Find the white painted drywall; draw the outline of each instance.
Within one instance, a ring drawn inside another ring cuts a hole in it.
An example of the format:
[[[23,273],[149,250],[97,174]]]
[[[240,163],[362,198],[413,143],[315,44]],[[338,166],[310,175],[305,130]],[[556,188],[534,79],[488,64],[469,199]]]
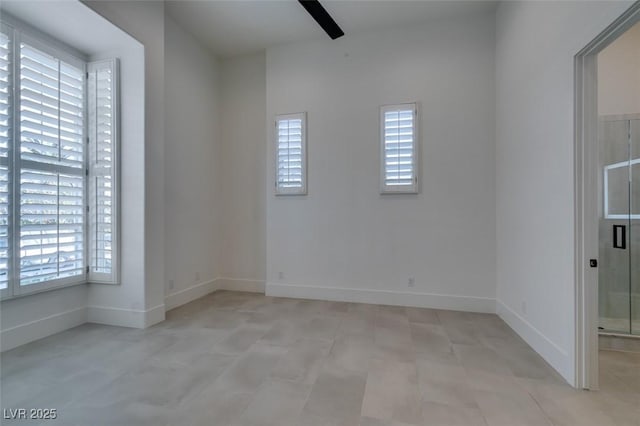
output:
[[[144,258],[142,273],[138,284],[129,291],[121,291],[117,287],[95,286],[90,289],[89,306],[103,306],[112,310],[103,310],[107,318],[115,318],[128,312],[143,319],[137,325],[148,325],[164,320],[164,299],[165,295],[164,262],[165,240],[164,157],[165,145],[164,134],[165,106],[164,51],[164,2],[151,1],[84,1],[88,6],[131,35],[144,45],[145,59],[145,78],[144,83],[145,105],[144,125],[145,133],[144,141],[139,141],[144,147],[144,174],[139,175],[145,191],[137,192],[136,196],[144,200],[144,215],[139,224],[144,233],[143,246],[141,252]],[[123,188],[124,193],[130,188]]]
[[[338,39],[279,46],[267,49],[267,116],[270,137],[267,156],[267,294],[434,306],[491,311],[495,309],[495,180],[494,13],[484,13],[400,29],[365,33]],[[379,105],[418,101],[422,136],[421,192],[417,195],[379,195]],[[308,196],[274,196],[273,131],[274,115],[304,111],[308,114]],[[408,288],[408,277],[415,277],[415,287]]]
[[[166,292],[168,296],[214,280],[219,274],[217,250],[220,245],[219,232],[221,213],[225,203],[221,202],[219,169],[221,164],[219,120],[220,113],[219,66],[218,60],[187,32],[181,28],[167,15],[165,19],[165,175],[165,239],[164,264],[166,279]],[[172,280],[174,288],[169,288]]]
[[[0,351],[5,351],[68,329],[82,324],[87,321],[87,285],[81,285],[52,290],[1,302],[0,307]]]
[[[640,114],[640,25],[637,24],[598,54],[598,115]]]
[[[223,225],[221,229],[220,250],[221,277],[231,281],[232,288],[238,288],[245,283],[255,283],[258,288],[264,285],[266,264],[265,241],[266,227],[264,182],[266,177],[265,162],[267,137],[265,121],[266,109],[266,94],[265,53],[242,56],[223,60],[221,71],[222,103],[221,116],[221,154],[223,159],[220,163],[220,178],[223,183],[222,190]]]
[[[496,56],[496,111],[497,253],[497,306],[499,314],[570,383],[574,383],[575,374],[574,269],[574,173],[573,169],[574,127],[574,55],[602,31],[629,6],[632,2],[502,2],[497,11]]]

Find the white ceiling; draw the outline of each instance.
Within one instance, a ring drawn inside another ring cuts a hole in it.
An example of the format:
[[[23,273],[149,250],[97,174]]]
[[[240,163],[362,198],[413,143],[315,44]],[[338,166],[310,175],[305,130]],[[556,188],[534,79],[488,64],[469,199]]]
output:
[[[222,57],[226,57],[257,52],[270,46],[302,40],[329,38],[313,19],[296,0],[171,0],[166,2],[167,13],[182,27],[186,29],[214,53]],[[348,36],[352,34],[379,28],[395,27],[447,18],[452,16],[494,10],[498,1],[474,0],[470,1],[452,0],[437,1],[427,0],[406,1],[402,0],[321,0],[321,3]]]

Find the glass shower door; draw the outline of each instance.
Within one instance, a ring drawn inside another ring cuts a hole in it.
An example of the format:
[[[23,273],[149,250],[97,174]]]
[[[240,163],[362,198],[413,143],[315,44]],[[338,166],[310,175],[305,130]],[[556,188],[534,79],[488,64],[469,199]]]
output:
[[[629,253],[630,267],[630,322],[631,334],[640,335],[640,119],[632,119],[630,123],[630,217]]]
[[[599,134],[601,177],[600,182],[601,188],[599,192],[601,196],[599,228],[599,295],[600,327],[601,331],[627,334],[631,333],[631,303],[630,290],[631,276],[630,251],[629,247],[631,230],[630,211],[630,141],[632,132],[640,134],[640,127],[625,117],[606,117],[600,120]]]

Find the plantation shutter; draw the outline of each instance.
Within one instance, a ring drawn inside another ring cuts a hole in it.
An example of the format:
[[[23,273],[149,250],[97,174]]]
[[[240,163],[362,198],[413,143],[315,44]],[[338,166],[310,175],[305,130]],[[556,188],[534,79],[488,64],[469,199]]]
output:
[[[93,282],[113,283],[117,282],[116,250],[118,238],[116,230],[117,214],[117,169],[118,123],[117,118],[118,104],[118,64],[117,59],[88,63],[88,87],[89,97],[88,102],[89,160],[89,263],[89,280]]]
[[[11,100],[12,92],[12,42],[9,30],[1,25],[0,30],[0,292],[8,292],[9,252],[9,159],[9,145],[12,122]]]
[[[305,113],[281,115],[276,118],[276,193],[280,195],[291,194],[289,195],[306,194],[306,132]]]
[[[84,205],[84,118],[83,114],[84,98],[84,67],[79,64],[71,64],[49,54],[26,41],[19,41],[19,147],[20,153],[18,173],[19,184],[19,277],[21,286],[70,277],[84,276]]]
[[[381,108],[381,127],[382,139],[381,143],[382,167],[382,173],[381,191],[394,193],[417,193],[416,126],[416,104],[395,105]]]

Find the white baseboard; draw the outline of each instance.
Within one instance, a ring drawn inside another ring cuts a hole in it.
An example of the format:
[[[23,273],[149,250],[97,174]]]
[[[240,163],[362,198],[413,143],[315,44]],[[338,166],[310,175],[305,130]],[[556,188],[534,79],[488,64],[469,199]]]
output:
[[[397,292],[381,290],[326,287],[302,286],[267,282],[266,287],[266,295],[271,296],[322,300],[404,306],[453,310],[488,313],[495,313],[495,299],[491,298],[424,293],[404,292]]]
[[[135,328],[145,328],[156,323],[160,322],[164,319],[165,305],[161,305],[145,310],[138,310],[101,306],[89,306],[87,309],[87,322],[116,326]]]
[[[218,289],[219,278],[206,282],[194,285],[165,296],[165,302],[164,306],[167,311],[195,300],[215,291]]]
[[[146,310],[144,318],[144,328],[146,328],[156,324],[164,321],[165,319],[166,308],[164,304],[162,304]]]
[[[501,300],[496,300],[496,311],[500,318],[506,323],[519,335],[563,377],[568,383],[573,385],[575,380],[572,360],[568,353],[548,338],[534,326],[505,304]]]
[[[265,292],[265,282],[260,280],[239,279],[229,278],[218,278],[218,290],[225,290],[245,292],[261,293],[264,294]]]
[[[59,313],[0,331],[0,347],[1,351],[6,351],[31,342],[66,330],[84,324],[87,320],[87,309],[84,307],[79,308]]]

